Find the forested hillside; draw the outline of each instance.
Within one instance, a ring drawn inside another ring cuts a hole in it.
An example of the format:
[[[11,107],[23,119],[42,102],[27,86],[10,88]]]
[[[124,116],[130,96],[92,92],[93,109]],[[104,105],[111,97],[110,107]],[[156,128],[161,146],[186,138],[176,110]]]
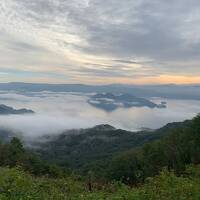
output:
[[[46,142],[35,142],[33,145],[37,147],[36,152],[45,160],[49,162],[57,163],[59,165],[73,169],[79,170],[83,171],[83,169],[87,170],[96,163],[100,163],[105,165],[112,157],[114,155],[121,152],[131,149],[131,148],[140,146],[147,142],[160,138],[162,135],[161,133],[149,132],[132,132],[114,128],[108,125],[100,125],[93,128],[87,129],[67,131],[57,136],[49,136],[48,138],[40,140]]]
[[[42,159],[48,162],[52,163],[78,171],[83,174],[87,174],[89,170],[95,171],[95,174],[101,176],[105,173],[105,169],[107,169],[113,157],[127,151],[135,149],[145,144],[159,139],[165,136],[170,134],[174,129],[188,127],[192,122],[188,120],[183,122],[171,123],[167,125],[160,129],[153,131],[154,130],[134,132],[117,129],[111,126],[107,125],[100,125],[93,128],[67,131],[57,136],[46,136],[40,139],[43,142],[36,142],[32,145],[37,147],[36,152]]]
[[[180,123],[171,124],[161,129],[157,130],[154,134],[162,135],[159,137],[146,140],[143,145],[136,145],[131,148],[131,145],[125,148],[119,145],[120,151],[111,151],[106,163],[102,165],[105,160],[103,154],[101,162],[94,162],[95,164],[88,165],[88,170],[84,171],[80,174],[78,169],[70,167],[58,164],[59,162],[54,163],[55,156],[50,161],[50,153],[47,160],[43,160],[44,155],[41,157],[30,150],[25,149],[19,139],[13,138],[10,143],[1,142],[0,147],[0,184],[0,199],[83,199],[134,199],[162,199],[200,199],[200,166],[200,116],[196,116],[193,120]],[[121,144],[123,140],[123,133],[109,126],[106,126],[88,130],[86,135],[91,137],[98,133],[102,136],[98,131],[100,130],[109,131],[104,134],[114,137],[118,134],[122,137]],[[133,140],[135,144],[140,143],[133,137],[127,137],[124,141]],[[153,132],[149,132],[146,138],[152,136]],[[100,146],[104,150],[108,150],[106,147]],[[62,141],[66,142],[64,135]],[[96,142],[94,150],[98,147]],[[140,133],[143,139],[144,133]],[[92,130],[97,132],[89,132]]]
[[[169,171],[173,170],[177,175],[181,175],[185,169],[186,164],[199,164],[200,160],[200,115],[191,121],[187,121],[185,126],[174,128],[170,129],[168,134],[159,140],[146,144],[140,148],[127,151],[113,158],[113,159],[109,167],[109,175],[111,179],[122,180],[130,184],[136,184],[139,182],[143,182],[147,177],[151,177],[156,175],[164,168],[168,169]]]

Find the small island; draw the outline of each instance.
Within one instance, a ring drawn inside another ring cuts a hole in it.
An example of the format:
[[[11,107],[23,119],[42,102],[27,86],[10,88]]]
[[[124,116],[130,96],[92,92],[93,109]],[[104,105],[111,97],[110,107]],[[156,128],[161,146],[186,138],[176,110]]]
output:
[[[144,98],[134,96],[130,94],[118,94],[118,95],[110,93],[99,93],[99,94],[92,95],[88,101],[89,104],[97,108],[102,109],[109,112],[116,110],[116,109],[121,107],[123,108],[140,107],[157,108],[166,108],[166,102],[162,102],[159,104],[157,104],[151,101]]]
[[[23,109],[15,109],[9,106],[3,105],[5,104],[0,104],[0,115],[4,115],[17,114],[34,114],[34,111],[29,109],[21,108]]]

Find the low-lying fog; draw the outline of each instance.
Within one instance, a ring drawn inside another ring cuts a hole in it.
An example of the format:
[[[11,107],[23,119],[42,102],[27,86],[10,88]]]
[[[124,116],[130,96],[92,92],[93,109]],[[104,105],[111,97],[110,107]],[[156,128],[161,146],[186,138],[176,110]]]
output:
[[[60,93],[49,92],[29,93],[24,94],[13,92],[1,92],[0,94],[0,104],[11,106],[17,109],[24,108],[31,109],[36,112],[36,114],[30,115],[14,115],[0,116],[0,126],[22,132],[24,135],[33,137],[45,134],[57,134],[67,129],[87,128],[104,123],[112,125],[119,128],[130,130],[137,130],[142,127],[155,129],[161,127],[167,123],[176,121],[180,121],[194,117],[200,111],[200,101],[176,100],[168,100],[164,99],[167,103],[167,109],[152,109],[144,107],[142,108],[120,108],[112,112],[107,112],[93,107],[87,103],[88,95],[84,94]],[[154,99],[154,101],[164,101],[161,99]]]

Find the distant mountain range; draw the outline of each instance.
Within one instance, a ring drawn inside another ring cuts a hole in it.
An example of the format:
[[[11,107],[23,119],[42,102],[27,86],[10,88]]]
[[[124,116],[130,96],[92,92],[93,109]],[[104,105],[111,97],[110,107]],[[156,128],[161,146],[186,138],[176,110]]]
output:
[[[157,104],[144,98],[142,98],[136,97],[130,94],[121,94],[115,95],[111,93],[100,93],[90,97],[90,98],[88,101],[89,104],[98,108],[102,109],[106,111],[113,111],[121,107],[125,108],[138,107],[161,108],[166,108],[166,102],[161,102],[161,104]]]
[[[1,104],[0,107],[0,115],[4,115],[15,114],[32,114],[35,112],[33,111],[28,109],[22,108],[24,109],[15,109],[11,107],[7,106],[3,104]]]
[[[42,91],[65,92],[71,92],[94,93],[114,93],[112,94],[126,93],[134,95],[134,96],[148,98],[154,97],[158,97],[174,99],[185,99],[200,100],[200,85],[176,85],[172,84],[164,85],[127,85],[119,84],[103,85],[99,85],[95,86],[95,85],[72,84],[49,84],[29,83],[0,83],[0,90],[9,90],[23,92],[38,92]]]

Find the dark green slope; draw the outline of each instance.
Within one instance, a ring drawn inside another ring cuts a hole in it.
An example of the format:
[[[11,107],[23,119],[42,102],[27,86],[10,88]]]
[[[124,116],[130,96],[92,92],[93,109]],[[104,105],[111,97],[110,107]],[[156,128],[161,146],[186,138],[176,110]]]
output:
[[[67,131],[59,135],[53,136],[45,136],[39,140],[32,142],[29,146],[29,151],[33,151],[43,160],[48,162],[52,164],[56,164],[60,166],[69,168],[73,170],[77,170],[86,173],[91,170],[92,170],[101,174],[105,172],[104,168],[107,168],[112,158],[124,152],[130,151],[131,152],[147,143],[155,141],[168,135],[175,130],[181,128],[186,128],[191,126],[192,122],[193,121],[189,120],[184,122],[177,122],[168,124],[162,128],[154,131],[148,131],[132,132],[119,129],[115,129],[114,127],[107,125],[100,125],[93,128],[87,129],[73,130]],[[0,129],[0,140],[8,142],[17,134],[9,130]]]
[[[76,130],[69,131],[57,136],[51,137],[47,137],[49,140],[44,143],[37,143],[37,152],[44,160],[55,163],[62,166],[68,167],[73,169],[85,171],[89,170],[94,167],[98,166],[99,168],[106,167],[108,163],[113,156],[131,149],[134,149],[143,145],[146,143],[159,139],[168,134],[172,130],[176,128],[190,126],[191,121],[184,121],[186,122],[174,123],[169,124],[162,128],[154,131],[150,131],[132,132],[114,128],[108,125],[103,125],[97,126],[93,128],[88,129]]]

